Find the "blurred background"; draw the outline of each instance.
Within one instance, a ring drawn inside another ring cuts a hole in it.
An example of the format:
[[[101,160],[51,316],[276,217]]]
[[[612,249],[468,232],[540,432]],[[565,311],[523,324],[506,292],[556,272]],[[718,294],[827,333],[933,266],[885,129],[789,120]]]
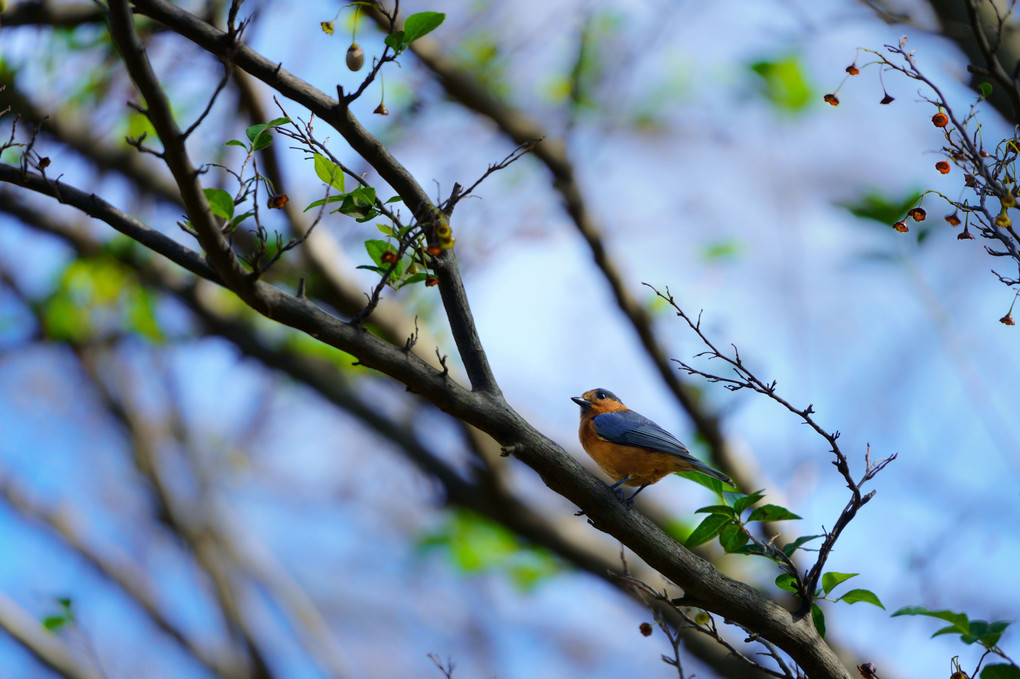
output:
[[[598,532],[514,458],[485,458],[469,432],[339,352],[247,313],[229,295],[188,277],[55,201],[5,185],[0,190],[0,600],[49,625],[92,676],[215,677],[238,644],[277,677],[444,676],[428,655],[459,677],[674,676],[664,635],[641,636],[648,609],[562,554],[464,508],[436,468],[466,480],[488,478],[553,531],[619,564],[618,543]],[[830,640],[853,662],[874,662],[883,678],[948,675],[952,655],[971,668],[981,653],[951,636],[929,639],[938,621],[888,615],[904,605],[949,608],[986,620],[1014,619],[1019,608],[1020,514],[1015,329],[1000,323],[1014,297],[989,269],[1010,269],[942,219],[952,208],[933,194],[922,199],[929,218],[902,235],[890,227],[925,189],[963,196],[963,172],[936,173],[944,136],[931,125],[931,93],[893,71],[880,74],[871,53],[906,36],[921,69],[962,113],[975,102],[964,55],[937,3],[780,0],[666,2],[401,2],[402,15],[430,9],[447,15],[426,43],[565,150],[590,223],[600,234],[629,296],[647,312],[666,356],[722,371],[722,365],[699,361],[700,341],[644,283],[670,292],[720,348],[735,344],[747,365],[798,408],[813,404],[822,427],[837,431],[856,478],[866,458],[899,457],[869,486],[878,492],[845,532],[828,564],[879,596],[885,607],[823,603]],[[575,394],[603,386],[705,455],[708,447],[650,360],[541,160],[533,153],[487,178],[453,213],[456,252],[482,339],[504,395],[519,413],[593,469],[577,442]],[[81,7],[76,21],[4,21],[36,3],[9,3],[0,34],[3,80],[25,137],[48,114],[35,149],[52,160],[49,176],[94,193],[192,248],[166,168],[123,141],[146,131],[129,82],[90,3],[41,3],[54,12]],[[446,91],[433,69],[408,51],[351,108],[437,200],[472,182],[517,146],[496,124]],[[784,541],[830,529],[849,496],[824,440],[767,398],[685,378],[705,411],[716,415],[737,464],[774,501],[804,518],[781,526]],[[326,93],[355,89],[364,77],[344,67],[355,13],[336,2],[248,2],[247,44]],[[307,276],[311,292],[345,288],[356,305],[376,282],[363,241],[381,237],[373,225],[333,214],[275,273],[284,288]],[[239,169],[245,153],[223,143],[278,115],[308,121],[309,112],[251,81],[225,89],[188,146],[194,160]],[[142,19],[151,57],[184,127],[202,113],[223,71],[213,57]],[[418,324],[421,355],[449,354],[453,374],[461,374],[437,290],[419,285],[385,293],[376,331],[399,342]],[[260,165],[296,207],[286,219],[310,221],[300,210],[323,193],[307,156],[278,134]],[[696,484],[669,477],[643,492],[639,507],[688,532],[712,497]],[[51,671],[8,634],[0,634],[2,677],[37,677]],[[722,556],[714,549],[719,567],[779,598],[767,561]],[[392,196],[363,160],[320,122],[315,133],[342,161]],[[1012,135],[1012,125],[986,102],[978,114],[985,143]],[[355,30],[368,64],[383,51],[383,33],[364,15]],[[184,2],[222,27],[227,7]],[[693,651],[684,656],[688,673],[717,676]],[[211,166],[206,184],[231,189],[229,174]],[[853,62],[862,69],[838,90],[839,107],[826,105]],[[281,214],[263,218],[284,233],[293,228]],[[341,293],[320,303],[345,316]],[[14,113],[0,119],[0,139],[9,136]],[[1016,657],[1015,629],[1000,644]],[[334,36],[319,29],[340,10]],[[372,114],[384,95],[388,117]]]

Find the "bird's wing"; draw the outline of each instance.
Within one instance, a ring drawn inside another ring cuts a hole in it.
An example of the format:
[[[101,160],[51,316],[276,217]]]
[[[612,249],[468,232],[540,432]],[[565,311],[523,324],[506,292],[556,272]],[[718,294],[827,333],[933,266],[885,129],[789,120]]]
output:
[[[671,434],[647,418],[633,411],[628,410],[599,414],[592,419],[596,434],[604,440],[614,443],[651,449],[678,455],[685,458],[693,459],[688,449]]]
[[[596,415],[592,420],[597,435],[608,442],[659,451],[675,455],[683,460],[682,469],[703,473],[733,486],[732,480],[725,474],[707,465],[691,455],[688,449],[672,435],[647,418],[633,411],[619,411]]]

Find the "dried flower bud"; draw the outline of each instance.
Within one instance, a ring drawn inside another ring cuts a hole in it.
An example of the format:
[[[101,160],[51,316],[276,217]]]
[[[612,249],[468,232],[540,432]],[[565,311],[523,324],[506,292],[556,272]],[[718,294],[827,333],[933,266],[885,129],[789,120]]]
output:
[[[864,663],[856,667],[864,679],[877,679],[877,669],[873,663]]]
[[[652,625],[647,622],[643,622],[639,627],[640,632],[643,636],[647,637],[651,635],[653,631]]]
[[[943,174],[948,174],[950,171],[950,165],[948,161],[942,160],[943,161],[938,161],[935,165],[936,170]]]
[[[380,102],[380,104],[374,109],[373,113],[378,115],[387,116],[389,113],[384,103]]]
[[[994,220],[996,225],[1000,227],[1005,228],[1010,227],[1012,223],[1010,218],[1004,209]]]
[[[432,287],[438,284],[438,279],[434,277],[430,276],[428,276],[425,281],[425,285],[428,287]]]
[[[50,157],[43,157],[39,159],[38,166],[39,169],[42,170],[46,169],[51,163]]]
[[[361,69],[364,64],[364,53],[361,47],[356,42],[352,42],[346,53],[346,64],[350,71],[356,72]]]
[[[431,256],[437,256],[442,252],[442,248],[438,245],[433,245],[426,248],[426,253]]]
[[[1009,326],[1014,326],[1015,323],[1011,316],[1011,313],[1007,313],[1005,316],[999,319],[1000,323]]]
[[[834,93],[829,93],[824,95],[824,101],[829,104],[833,106],[839,106],[839,100]]]
[[[943,112],[939,111],[931,119],[934,126],[938,128],[943,128],[947,126],[949,122],[948,116]]]
[[[855,62],[851,64],[851,65],[847,66],[845,70],[849,75],[854,76],[859,75],[860,71]]]
[[[960,240],[974,239],[974,237],[969,231],[967,227],[965,227],[964,231],[957,235],[957,239]]]
[[[918,222],[924,221],[926,217],[926,213],[925,210],[919,207],[915,207],[908,211],[908,216]]]
[[[320,23],[321,30],[328,35],[333,35],[334,31],[334,21],[324,21]]]
[[[270,209],[282,209],[286,205],[289,200],[288,196],[285,194],[275,194],[268,199],[267,206]]]
[[[887,93],[885,93],[885,95],[881,101],[880,100],[880,104],[885,105],[887,105],[891,103],[896,99]]]
[[[380,255],[380,261],[385,264],[392,264],[398,260],[398,256],[396,252],[391,250],[387,250]]]
[[[945,220],[952,226],[958,226],[961,222],[956,211],[955,212],[945,216]]]
[[[910,231],[904,220],[894,222],[893,227],[898,232],[904,233]]]

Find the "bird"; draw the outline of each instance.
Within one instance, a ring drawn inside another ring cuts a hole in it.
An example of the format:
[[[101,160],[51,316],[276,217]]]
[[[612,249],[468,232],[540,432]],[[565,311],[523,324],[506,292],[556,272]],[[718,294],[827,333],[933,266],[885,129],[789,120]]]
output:
[[[611,391],[598,387],[571,398],[581,409],[580,416],[579,439],[584,450],[614,482],[608,487],[623,498],[619,485],[638,487],[624,502],[629,507],[633,506],[635,497],[646,487],[673,472],[692,471],[703,474],[733,486],[733,482],[728,476],[693,457],[687,447],[671,434],[649,419],[630,409]]]

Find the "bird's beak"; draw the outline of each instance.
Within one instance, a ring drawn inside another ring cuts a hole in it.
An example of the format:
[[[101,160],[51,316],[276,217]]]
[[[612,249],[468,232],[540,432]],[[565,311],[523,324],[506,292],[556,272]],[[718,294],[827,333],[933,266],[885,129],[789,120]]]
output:
[[[583,411],[584,410],[588,410],[592,406],[591,402],[579,396],[574,396],[576,397],[571,397],[571,400],[581,407]]]

